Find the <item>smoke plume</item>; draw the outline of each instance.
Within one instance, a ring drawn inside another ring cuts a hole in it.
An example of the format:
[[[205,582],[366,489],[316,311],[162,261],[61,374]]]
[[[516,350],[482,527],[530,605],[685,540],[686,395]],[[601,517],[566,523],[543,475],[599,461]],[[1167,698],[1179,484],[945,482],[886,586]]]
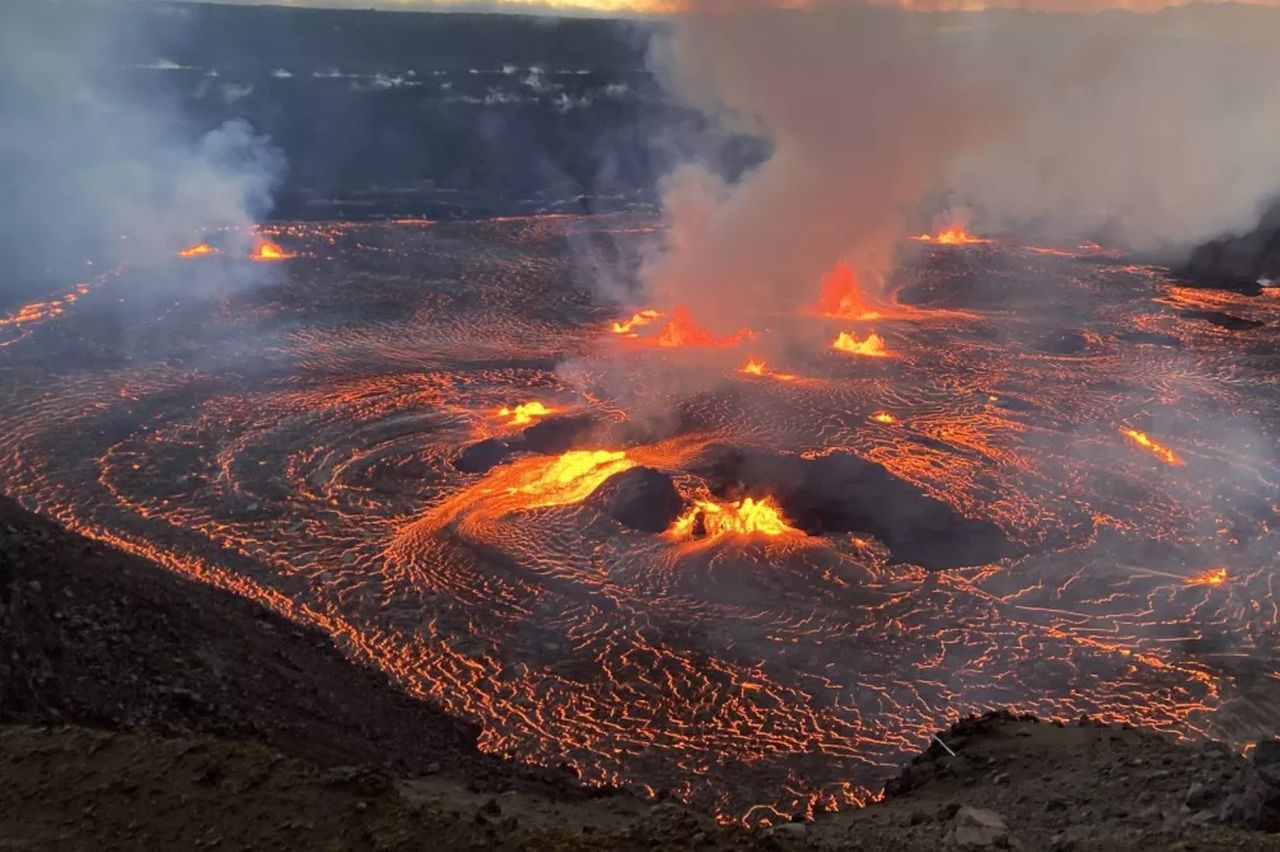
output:
[[[154,91],[144,95],[130,84],[123,56],[145,55],[148,33],[123,29],[124,17],[107,13],[108,6],[73,2],[12,0],[0,12],[0,159],[5,191],[0,196],[0,242],[5,248],[8,286],[0,284],[0,297],[67,275],[74,267],[83,272],[86,258],[138,260],[172,256],[175,249],[197,239],[204,228],[246,229],[269,208],[271,193],[283,170],[283,156],[244,122],[234,121],[213,129],[186,126],[173,98]],[[189,11],[176,5],[169,15],[179,22]]]
[[[812,303],[820,276],[842,257],[852,262],[868,288],[883,287],[903,235],[948,208],[966,209],[975,228],[1060,240],[1097,236],[1139,252],[1176,252],[1218,234],[1248,227],[1280,186],[1280,100],[1280,70],[1272,47],[1280,36],[1280,10],[1254,7],[1194,6],[1141,14],[1126,11],[1045,13],[1020,10],[924,12],[839,2],[792,9],[705,3],[682,16],[671,38],[654,46],[653,65],[667,87],[683,100],[739,129],[765,137],[773,148],[765,162],[732,184],[722,179],[716,163],[688,163],[669,177],[663,191],[672,234],[667,252],[643,271],[647,284],[659,304],[688,303],[695,315],[724,330],[741,324],[747,311]]]

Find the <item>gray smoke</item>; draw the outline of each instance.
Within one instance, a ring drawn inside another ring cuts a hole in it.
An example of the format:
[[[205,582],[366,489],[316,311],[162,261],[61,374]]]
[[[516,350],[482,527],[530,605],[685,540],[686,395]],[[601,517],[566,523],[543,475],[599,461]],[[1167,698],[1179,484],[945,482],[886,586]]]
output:
[[[714,2],[699,4],[680,20],[672,38],[654,47],[653,65],[671,91],[684,101],[771,142],[772,156],[736,183],[725,183],[716,163],[690,163],[669,177],[664,196],[672,233],[668,251],[643,272],[658,304],[688,303],[696,316],[722,330],[738,326],[750,311],[812,303],[820,275],[842,257],[851,260],[869,287],[881,286],[909,227],[929,224],[938,198],[967,211],[972,227],[1060,240],[1100,235],[1136,251],[1178,251],[1217,234],[1248,227],[1280,185],[1280,70],[1273,49],[1280,40],[1280,10],[1240,6],[1188,7],[1154,13],[920,12],[842,2],[789,10]]]
[[[174,250],[199,239],[204,228],[227,228],[247,239],[247,228],[269,209],[272,192],[283,172],[283,156],[244,122],[231,122],[212,130],[184,125],[174,99],[152,92],[144,95],[131,87],[121,56],[146,45],[147,32],[119,31],[123,17],[99,14],[100,3],[12,0],[0,8],[0,175],[0,235],[6,254],[6,277],[0,280],[0,296],[6,295],[6,282],[15,287],[40,277],[57,278],[87,258],[136,261],[172,256]],[[179,20],[186,11],[175,6],[171,15]]]

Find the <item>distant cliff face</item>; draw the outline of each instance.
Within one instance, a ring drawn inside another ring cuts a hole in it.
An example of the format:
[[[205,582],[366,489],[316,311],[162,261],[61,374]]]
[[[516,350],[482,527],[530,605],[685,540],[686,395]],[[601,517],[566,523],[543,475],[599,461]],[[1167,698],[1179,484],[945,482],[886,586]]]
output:
[[[1187,265],[1187,271],[1197,276],[1254,281],[1264,286],[1280,282],[1280,201],[1277,201],[1262,217],[1257,228],[1246,234],[1218,239],[1204,244],[1194,251]]]

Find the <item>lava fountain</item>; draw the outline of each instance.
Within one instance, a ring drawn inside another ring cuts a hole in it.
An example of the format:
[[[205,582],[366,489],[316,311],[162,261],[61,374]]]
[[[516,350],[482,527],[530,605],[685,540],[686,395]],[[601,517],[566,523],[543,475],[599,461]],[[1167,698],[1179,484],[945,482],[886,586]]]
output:
[[[832,349],[844,353],[869,357],[888,357],[888,352],[883,337],[873,331],[864,339],[859,339],[855,334],[848,332],[841,332],[832,343]]]

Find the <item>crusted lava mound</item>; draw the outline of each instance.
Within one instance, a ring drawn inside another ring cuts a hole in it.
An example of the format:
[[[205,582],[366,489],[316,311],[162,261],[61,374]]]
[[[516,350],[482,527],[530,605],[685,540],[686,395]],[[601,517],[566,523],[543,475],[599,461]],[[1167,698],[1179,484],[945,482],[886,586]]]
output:
[[[524,451],[551,455],[563,453],[589,445],[600,427],[599,421],[590,415],[571,415],[547,419],[529,426],[517,437],[507,440],[492,438],[475,443],[462,449],[452,463],[456,468],[467,473],[484,473],[503,462],[513,453]]]
[[[588,499],[588,504],[609,515],[623,525],[644,532],[659,533],[670,527],[684,509],[684,501],[669,476],[649,467],[634,467],[610,477],[596,489]]]
[[[948,505],[889,473],[884,467],[842,451],[811,460],[759,450],[713,445],[705,450],[695,464],[695,470],[706,479],[711,490],[724,500],[771,495],[779,504],[790,524],[812,535],[837,532],[858,532],[873,535],[888,546],[894,558],[933,570],[986,563],[1013,554],[1016,549],[999,527],[989,522],[965,518]]]

